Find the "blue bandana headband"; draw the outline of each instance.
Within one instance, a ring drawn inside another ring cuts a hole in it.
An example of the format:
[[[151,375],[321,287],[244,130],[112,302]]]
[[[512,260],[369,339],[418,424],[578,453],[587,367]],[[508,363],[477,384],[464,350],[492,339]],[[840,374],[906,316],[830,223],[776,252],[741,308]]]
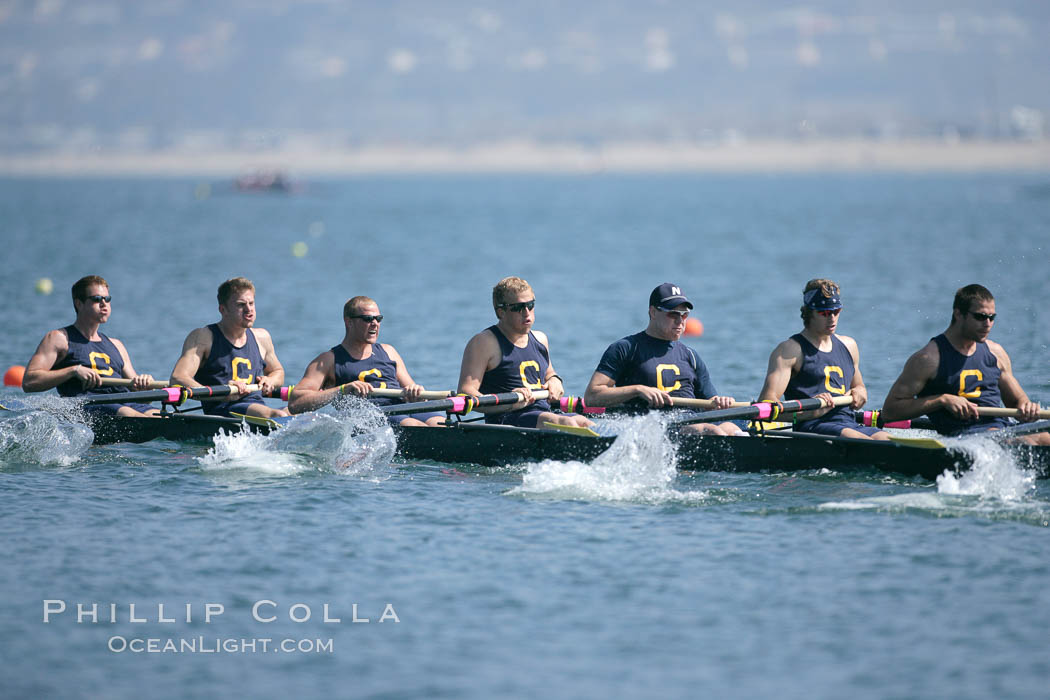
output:
[[[805,293],[803,299],[804,304],[806,308],[817,311],[824,311],[842,309],[841,299],[836,291],[829,297],[825,296],[821,288],[815,288]]]

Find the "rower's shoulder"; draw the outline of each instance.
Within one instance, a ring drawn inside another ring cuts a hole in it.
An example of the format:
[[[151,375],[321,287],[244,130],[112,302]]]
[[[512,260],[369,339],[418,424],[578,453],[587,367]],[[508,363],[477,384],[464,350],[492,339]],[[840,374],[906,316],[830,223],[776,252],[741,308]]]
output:
[[[1002,363],[1004,362],[1008,364],[1010,361],[1009,356],[1004,348],[997,342],[990,340],[985,340],[986,344],[990,352]]]
[[[858,345],[854,338],[849,336],[838,334],[834,334],[834,337],[844,344],[849,350],[855,354],[859,351]]]
[[[263,339],[269,341],[273,339],[270,333],[267,329],[260,327],[253,327],[249,330],[251,330],[257,339]]]
[[[546,334],[542,331],[532,329],[531,332],[536,338],[537,340],[545,346],[549,346],[549,340]]]
[[[940,350],[936,341],[932,339],[923,346],[914,352],[909,358],[905,366],[905,371],[917,372],[925,376],[932,376],[936,371],[940,363]]]
[[[53,329],[47,332],[42,340],[42,345],[47,344],[53,346],[60,345],[64,347],[68,347],[69,335],[67,327],[61,327],[63,328]]]

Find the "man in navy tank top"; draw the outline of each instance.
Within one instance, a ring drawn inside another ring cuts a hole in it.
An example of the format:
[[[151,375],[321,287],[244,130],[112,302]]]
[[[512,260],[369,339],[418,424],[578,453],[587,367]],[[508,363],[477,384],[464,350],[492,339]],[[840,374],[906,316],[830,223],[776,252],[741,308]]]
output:
[[[240,394],[231,401],[203,401],[204,414],[228,416],[234,413],[270,418],[290,415],[287,409],[269,407],[262,398],[284,383],[284,370],[276,355],[271,336],[265,329],[254,327],[256,315],[254,284],[242,276],[228,280],[219,286],[217,296],[221,321],[192,331],[184,342],[182,353],[171,373],[171,383],[188,387],[230,385],[238,388]],[[259,390],[249,391],[248,385],[257,385]]]
[[[56,388],[60,396],[71,397],[87,393],[116,393],[130,391],[127,387],[102,387],[102,378],[121,377],[132,380],[131,390],[147,390],[154,378],[150,375],[136,373],[123,343],[100,332],[99,327],[108,321],[112,310],[109,286],[105,279],[95,274],[81,278],[71,289],[76,318],[74,323],[63,328],[50,331],[42,340],[26,367],[22,385],[24,392],[38,392]],[[139,417],[156,415],[159,411],[146,403],[87,405],[84,410],[92,413]]]
[[[889,433],[878,429],[857,424],[853,411],[866,404],[867,392],[859,367],[859,347],[853,338],[835,333],[842,308],[839,286],[830,279],[811,279],[805,286],[800,314],[804,322],[804,329],[778,345],[770,356],[765,382],[760,395],[761,401],[777,401],[783,395],[786,400],[817,398],[827,403],[823,409],[795,414],[794,431],[855,438],[890,439]],[[832,407],[832,397],[850,394],[853,400],[849,406]]]
[[[705,364],[691,348],[680,342],[686,320],[693,306],[677,284],[663,283],[650,293],[648,313],[649,321],[645,330],[618,340],[606,349],[587,387],[584,398],[586,404],[592,406],[613,406],[632,403],[658,408],[671,407],[673,397],[708,399],[714,400],[716,409],[729,408],[734,401],[732,397],[718,395]],[[701,423],[683,426],[683,432],[735,435],[744,432],[737,424],[728,421],[719,424]]]
[[[1010,358],[1001,346],[988,338],[996,317],[995,301],[990,291],[978,283],[958,289],[954,298],[951,323],[943,333],[935,337],[909,358],[901,374],[891,388],[882,410],[886,420],[900,420],[926,414],[940,433],[954,436],[978,433],[1004,428],[1012,424],[1010,419],[998,417],[981,417],[977,408],[1006,406],[1019,409],[1021,422],[1030,422],[1038,417],[1039,405],[1030,400],[1013,373]],[[1022,441],[1034,444],[1050,444],[1050,435],[1044,432],[1020,437]]]
[[[486,414],[485,422],[531,428],[542,428],[544,423],[588,427],[594,424],[585,417],[550,412],[550,402],[558,402],[564,393],[563,383],[550,361],[548,337],[543,333],[532,329],[535,318],[535,294],[526,280],[516,277],[506,277],[493,288],[492,303],[498,322],[472,337],[465,348],[462,360],[458,391],[472,396],[510,392],[521,393],[522,400],[512,405],[478,409]],[[532,391],[541,389],[549,391],[549,399],[534,399]]]
[[[392,345],[378,342],[378,335],[383,317],[376,302],[367,296],[354,296],[343,307],[344,337],[341,343],[318,355],[308,366],[303,377],[290,392],[288,408],[292,414],[316,410],[331,402],[341,395],[354,395],[365,398],[379,405],[419,401],[424,388],[412,379],[400,355]],[[444,413],[420,413],[390,417],[391,422],[404,426],[442,426],[445,420]],[[401,399],[370,397],[374,389],[401,389]]]

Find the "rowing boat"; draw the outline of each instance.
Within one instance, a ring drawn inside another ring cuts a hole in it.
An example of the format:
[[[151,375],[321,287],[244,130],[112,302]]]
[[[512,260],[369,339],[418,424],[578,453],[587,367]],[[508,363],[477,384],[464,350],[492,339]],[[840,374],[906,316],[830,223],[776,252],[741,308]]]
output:
[[[974,465],[971,453],[958,449],[797,433],[756,435],[749,437],[671,433],[677,444],[678,468],[688,470],[739,472],[787,472],[825,468],[837,471],[882,471],[933,480],[946,470],[963,471]],[[616,437],[583,435],[566,432],[458,421],[447,428],[393,426],[397,439],[399,455],[404,459],[495,466],[550,460],[592,461],[610,447]],[[270,420],[229,418],[180,413],[153,418],[96,415],[92,426],[96,445],[118,442],[145,442],[158,438],[179,441],[207,441],[222,431],[268,433],[280,424]],[[1013,445],[1009,446],[1020,465],[1034,470],[1042,478],[1050,477],[1050,446]]]

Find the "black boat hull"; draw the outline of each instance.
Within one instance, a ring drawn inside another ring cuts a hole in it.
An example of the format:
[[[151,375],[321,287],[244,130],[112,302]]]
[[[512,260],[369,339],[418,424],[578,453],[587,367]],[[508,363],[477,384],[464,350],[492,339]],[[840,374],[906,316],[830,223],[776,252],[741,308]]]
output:
[[[773,435],[744,437],[677,435],[679,469],[736,472],[787,472],[825,468],[839,472],[880,471],[933,480],[946,470],[961,471],[972,467],[972,458],[966,451],[938,448],[923,448],[898,443],[808,435]],[[408,427],[396,428],[399,455],[406,460],[500,466],[548,460],[592,460],[613,445],[613,437],[587,437],[564,432],[462,423],[449,428]],[[95,443],[144,442],[157,438],[178,441],[208,441],[221,431],[235,432],[248,431],[267,433],[272,429],[271,424],[247,423],[238,419],[176,413],[158,418],[107,417],[94,423]],[[1050,475],[1050,448],[1019,445],[1010,447],[1023,467],[1034,469],[1042,479]]]

